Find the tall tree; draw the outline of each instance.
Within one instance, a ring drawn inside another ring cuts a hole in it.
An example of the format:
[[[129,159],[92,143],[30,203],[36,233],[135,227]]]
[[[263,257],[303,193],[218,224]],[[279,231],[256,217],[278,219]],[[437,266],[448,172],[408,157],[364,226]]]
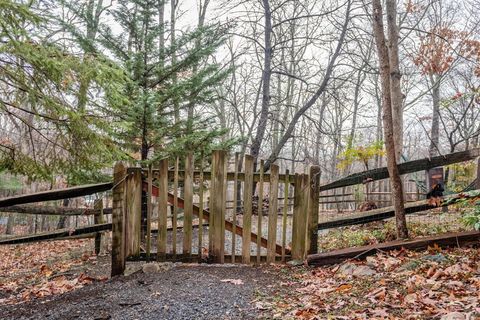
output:
[[[377,53],[379,61],[382,92],[383,116],[383,121],[384,133],[387,156],[387,165],[392,187],[392,195],[395,212],[397,231],[397,237],[403,239],[408,237],[408,232],[405,215],[403,186],[397,165],[397,154],[396,150],[398,147],[394,138],[394,130],[393,109],[398,106],[398,100],[395,104],[393,99],[402,99],[400,88],[400,79],[401,75],[399,70],[398,47],[397,6],[396,0],[386,0],[386,9],[389,39],[387,44],[387,39],[384,32],[383,11],[381,0],[372,0],[373,16],[373,32],[377,49]]]

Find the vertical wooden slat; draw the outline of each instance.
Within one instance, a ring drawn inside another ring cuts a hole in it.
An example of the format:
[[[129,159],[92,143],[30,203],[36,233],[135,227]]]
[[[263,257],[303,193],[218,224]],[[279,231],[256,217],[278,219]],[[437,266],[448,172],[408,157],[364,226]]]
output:
[[[184,200],[185,205],[184,210],[183,233],[183,254],[187,256],[191,255],[192,245],[192,230],[193,208],[193,153],[188,153],[186,157],[185,165],[184,188]]]
[[[278,165],[272,164],[270,168],[270,189],[269,208],[268,231],[267,257],[267,263],[274,263],[276,254],[276,243],[277,227],[278,211],[277,213],[278,205],[278,181],[279,169]]]
[[[309,185],[308,210],[308,239],[307,246],[309,254],[317,253],[318,249],[318,222],[319,214],[320,176],[320,166],[310,166],[309,171],[308,181]]]
[[[477,190],[480,189],[480,157],[478,158],[477,159],[477,165],[476,184],[475,186]]]
[[[233,194],[234,192],[233,199],[233,207],[232,224],[233,222],[232,231],[232,247],[231,245],[232,250],[231,255],[232,253],[232,263],[236,262],[235,261],[236,251],[236,237],[237,215],[237,210],[238,194],[237,196],[238,190],[238,170],[239,156],[239,152],[235,153],[234,170],[234,177],[233,184],[234,182]]]
[[[287,169],[285,173],[284,198],[283,216],[282,219],[282,260],[283,264],[286,260],[285,255],[286,248],[287,222],[288,207],[289,189],[289,170]]]
[[[112,210],[112,256],[111,277],[123,274],[125,267],[125,192],[125,179],[127,172],[127,170],[123,163],[117,162],[114,168],[114,180]]]
[[[151,223],[153,208],[152,200],[153,186],[153,174],[152,165],[150,164],[148,168],[147,187],[147,220],[146,233],[147,231],[146,238],[146,255],[147,261],[150,261],[151,245]]]
[[[257,216],[258,214],[257,227],[257,263],[259,264],[261,261],[261,244],[262,230],[263,208],[263,200],[264,194],[263,196],[264,182],[264,160],[260,160],[260,166],[259,170],[260,170],[259,174],[258,193]],[[271,189],[270,187],[270,191],[271,193]]]
[[[204,181],[204,172],[203,174],[204,159],[203,152],[201,155],[200,163],[199,188],[199,217],[198,221],[199,225],[198,230],[198,254],[201,259],[202,254],[203,242],[203,223],[204,195],[203,187]]]
[[[178,198],[179,164],[179,159],[177,156],[175,161],[174,176],[173,193],[174,197],[172,215],[172,252],[174,256],[174,258],[176,258],[177,250],[177,228],[178,206]]]
[[[168,159],[162,159],[159,163],[159,178],[158,213],[158,228],[157,257],[157,261],[164,261],[166,258],[167,227],[167,221],[168,199]]]
[[[222,150],[216,150],[213,152],[212,163],[212,184],[210,202],[210,209],[211,211],[209,223],[210,235],[209,255],[210,255],[213,263],[224,263],[225,226],[225,193],[224,189],[226,186],[226,171],[225,173],[226,164],[225,166],[226,152]]]
[[[253,168],[254,160],[253,156],[249,155],[245,155],[244,163],[245,169],[244,176],[244,192],[243,196],[244,200],[243,230],[242,235],[242,263],[249,264],[250,262],[250,250],[251,238],[250,240],[252,217],[252,205],[253,183]]]
[[[304,257],[306,245],[305,242],[306,238],[305,235],[307,231],[307,199],[306,195],[308,194],[308,176],[304,174],[295,174],[294,203],[293,221],[292,232],[292,259],[297,260],[302,260]]]
[[[138,257],[140,254],[141,226],[141,217],[142,195],[142,177],[141,168],[130,168],[134,171],[126,180],[126,257]]]
[[[96,211],[94,218],[94,224],[100,224],[106,222],[104,221],[103,208],[103,199],[96,199],[94,202],[94,208]],[[102,243],[104,239],[103,232],[97,232],[95,236],[95,254],[98,255],[100,254],[102,246]]]

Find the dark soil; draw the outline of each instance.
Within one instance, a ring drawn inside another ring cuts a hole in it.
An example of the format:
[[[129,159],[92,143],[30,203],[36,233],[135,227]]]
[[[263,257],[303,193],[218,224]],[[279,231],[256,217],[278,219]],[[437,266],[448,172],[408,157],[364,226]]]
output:
[[[14,305],[0,306],[0,319],[189,319],[252,319],[261,317],[254,300],[260,296],[268,296],[274,292],[279,279],[279,272],[271,269],[241,266],[187,265],[180,265],[165,271],[145,274],[141,271],[125,277],[119,277],[103,282],[98,282],[77,290],[61,295]],[[220,281],[224,279],[241,279],[243,284],[236,284]]]

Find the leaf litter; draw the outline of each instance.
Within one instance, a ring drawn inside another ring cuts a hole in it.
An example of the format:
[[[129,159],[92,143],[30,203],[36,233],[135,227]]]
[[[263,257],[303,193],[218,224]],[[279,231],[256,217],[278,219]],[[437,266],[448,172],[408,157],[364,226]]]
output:
[[[263,308],[268,305],[268,310],[262,311],[269,317],[281,319],[430,319],[455,320],[480,319],[480,249],[468,248],[461,248],[442,251],[437,245],[424,252],[404,250],[389,252],[380,252],[362,261],[347,261],[336,266],[308,268],[290,268],[288,272],[291,281],[283,284],[287,289],[279,292],[279,296],[274,299],[264,296]],[[355,272],[366,268],[373,271],[367,273]]]
[[[76,240],[68,240],[44,242],[28,244],[0,246],[0,288],[0,304],[15,304],[39,298],[65,293],[97,281],[103,281],[108,278],[104,276],[90,276],[84,270],[97,265],[97,257],[93,252],[90,240],[78,239]]]

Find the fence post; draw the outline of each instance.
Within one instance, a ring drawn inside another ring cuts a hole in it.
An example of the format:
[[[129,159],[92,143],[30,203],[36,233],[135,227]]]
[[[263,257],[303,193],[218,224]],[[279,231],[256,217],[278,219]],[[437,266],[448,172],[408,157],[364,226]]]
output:
[[[251,234],[252,212],[252,206],[253,184],[253,170],[254,160],[253,156],[246,154],[244,158],[244,190],[243,194],[244,202],[243,227],[242,238],[242,263],[246,264],[250,264],[250,256]]]
[[[125,181],[127,170],[123,163],[117,162],[114,168],[114,182],[113,193],[112,216],[112,256],[111,277],[123,274],[125,267],[125,192]]]
[[[164,261],[166,258],[167,229],[167,222],[168,200],[168,159],[162,159],[159,163],[159,177],[158,175],[159,183],[158,208],[158,228],[157,251],[157,261]],[[173,232],[177,232],[174,229]]]
[[[308,223],[307,242],[308,254],[318,253],[318,224],[319,212],[320,180],[320,166],[310,166],[309,171],[308,181],[309,185],[308,208]]]
[[[125,193],[125,203],[126,207],[125,220],[125,239],[126,243],[125,245],[126,249],[125,253],[126,257],[135,256],[139,257],[140,253],[142,210],[142,175],[141,168],[126,169],[134,171],[126,178]]]
[[[308,176],[304,174],[295,174],[294,187],[294,202],[292,234],[292,247],[291,254],[293,260],[301,260],[304,258],[306,247],[307,217],[308,209]]]
[[[185,165],[184,186],[184,209],[183,232],[183,252],[184,256],[190,256],[192,248],[192,230],[193,208],[193,174],[194,168],[193,159],[193,155],[190,151],[186,157]]]
[[[226,161],[226,152],[222,150],[216,150],[213,152],[212,163],[212,167],[211,180],[212,184],[210,202],[210,208],[211,212],[209,221],[210,237],[209,241],[210,255],[213,263],[224,263],[225,226],[225,192],[226,185],[225,180],[226,176],[225,172],[226,166],[225,159]]]
[[[105,222],[104,220],[103,209],[103,199],[96,199],[94,202],[95,215],[94,216],[94,224],[101,224]],[[104,240],[103,232],[97,232],[95,236],[95,254],[98,255],[100,254],[102,246],[102,244]]]
[[[475,189],[479,190],[480,188],[480,157],[478,157],[477,160],[477,167],[476,182]]]
[[[277,210],[278,206],[278,189],[279,173],[279,169],[278,165],[272,164],[270,168],[270,186],[269,190],[270,194],[269,203],[268,231],[267,256],[267,263],[274,263],[276,255],[276,246],[277,224],[278,214]]]

